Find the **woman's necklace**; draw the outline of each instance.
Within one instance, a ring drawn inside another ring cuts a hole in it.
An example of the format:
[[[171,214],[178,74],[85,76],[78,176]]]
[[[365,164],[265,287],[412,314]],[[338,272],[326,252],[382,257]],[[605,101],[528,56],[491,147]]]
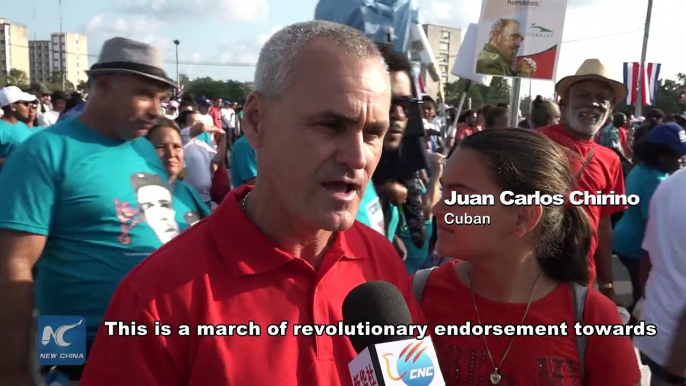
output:
[[[499,374],[499,370],[502,365],[512,346],[516,336],[513,336],[502,357],[498,365],[496,367],[494,360],[487,342],[486,335],[482,335],[488,356],[494,368],[494,372],[490,376],[490,380],[493,385],[498,385],[502,378],[503,377]],[[483,325],[476,303],[471,280],[471,270],[467,276],[473,304],[479,325]],[[520,322],[518,323],[521,325],[526,317],[530,308],[537,284],[540,277],[540,272],[536,278],[527,306]]]
[[[245,208],[247,199],[248,197],[252,192],[251,190],[250,192],[248,192],[242,201],[242,209],[245,213]]]

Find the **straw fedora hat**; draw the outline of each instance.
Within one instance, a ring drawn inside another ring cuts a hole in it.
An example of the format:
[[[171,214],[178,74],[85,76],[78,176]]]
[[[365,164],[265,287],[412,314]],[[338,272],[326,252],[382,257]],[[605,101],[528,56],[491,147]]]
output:
[[[176,87],[175,82],[168,77],[163,68],[163,59],[161,53],[153,47],[147,44],[121,37],[117,37],[107,40],[104,44],[98,62],[93,65],[88,72],[89,75],[108,74],[114,74],[118,73],[139,75],[148,78],[162,82],[172,87]]]
[[[609,67],[605,65],[598,59],[587,59],[581,66],[575,75],[566,77],[560,80],[556,86],[556,91],[559,96],[563,98],[566,96],[569,89],[574,83],[587,80],[595,80],[607,83],[614,90],[614,99],[613,104],[615,106],[625,98],[627,94],[627,89],[622,82],[617,81],[614,74]]]

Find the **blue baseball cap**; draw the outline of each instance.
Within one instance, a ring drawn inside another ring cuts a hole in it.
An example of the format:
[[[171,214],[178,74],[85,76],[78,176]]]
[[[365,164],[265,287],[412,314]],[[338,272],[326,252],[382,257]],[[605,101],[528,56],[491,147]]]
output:
[[[668,145],[680,155],[686,155],[686,133],[682,127],[675,123],[671,122],[657,125],[651,130],[649,132],[646,138],[648,142],[656,144],[664,144]]]
[[[197,104],[201,106],[209,106],[212,104],[210,100],[209,100],[204,96],[200,96],[196,101]]]

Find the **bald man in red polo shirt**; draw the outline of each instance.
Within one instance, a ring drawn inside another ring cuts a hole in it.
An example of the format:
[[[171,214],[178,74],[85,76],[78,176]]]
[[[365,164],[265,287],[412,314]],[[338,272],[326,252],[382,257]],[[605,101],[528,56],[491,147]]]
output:
[[[389,73],[376,46],[359,32],[348,27],[327,22],[316,21],[290,25],[273,36],[262,49],[256,70],[254,90],[246,102],[244,116],[245,134],[256,152],[259,178],[253,188],[245,185],[231,192],[213,214],[154,253],[122,281],[110,304],[105,320],[148,325],[147,336],[108,336],[108,327],[100,326],[80,385],[167,385],[351,385],[347,366],[356,354],[347,336],[293,336],[293,324],[335,324],[342,319],[342,303],[348,292],[361,283],[381,279],[395,284],[404,295],[416,322],[424,323],[404,267],[392,245],[382,235],[354,220],[361,198],[381,156],[384,135],[389,126],[391,94]],[[261,336],[196,336],[198,324],[248,324],[252,321],[261,326]],[[267,336],[267,326],[288,321],[286,336]],[[157,320],[173,329],[169,336],[155,336],[153,326]],[[191,336],[178,336],[179,325],[189,325]]]

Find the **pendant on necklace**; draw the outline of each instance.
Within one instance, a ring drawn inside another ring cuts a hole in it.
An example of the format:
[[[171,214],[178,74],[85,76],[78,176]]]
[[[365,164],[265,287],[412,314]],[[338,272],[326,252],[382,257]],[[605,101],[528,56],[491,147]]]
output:
[[[502,378],[501,375],[498,374],[498,370],[496,369],[490,376],[490,380],[493,385],[498,385],[500,382]]]

